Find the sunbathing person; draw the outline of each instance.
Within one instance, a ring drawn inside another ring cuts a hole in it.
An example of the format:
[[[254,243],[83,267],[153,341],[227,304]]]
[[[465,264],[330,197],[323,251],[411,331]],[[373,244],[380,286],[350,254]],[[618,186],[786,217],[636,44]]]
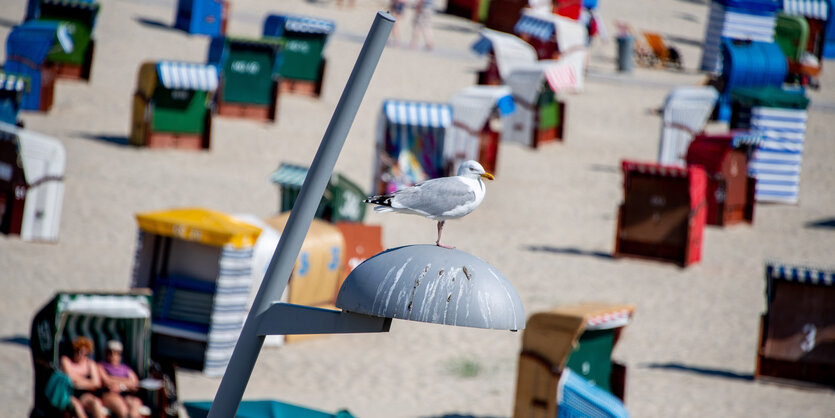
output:
[[[101,386],[101,380],[95,362],[88,357],[93,352],[93,345],[91,339],[84,337],[77,337],[72,341],[73,351],[72,357],[61,356],[61,367],[73,383],[74,393],[71,402],[75,416],[82,418],[86,418],[88,413],[95,418],[104,418],[102,400],[97,396]]]
[[[118,341],[110,340],[107,345],[105,361],[99,364],[100,375],[104,385],[104,391],[102,395],[102,399],[105,406],[110,409],[114,416],[121,418],[139,418],[143,403],[136,395],[139,383],[137,375],[130,367],[122,362],[123,345]]]

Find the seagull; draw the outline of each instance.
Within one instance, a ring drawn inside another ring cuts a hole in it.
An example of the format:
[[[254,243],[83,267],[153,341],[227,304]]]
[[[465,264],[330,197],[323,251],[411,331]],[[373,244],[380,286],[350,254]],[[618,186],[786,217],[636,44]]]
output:
[[[477,161],[469,160],[460,165],[456,176],[445,177],[427,180],[389,194],[372,196],[365,199],[364,202],[379,205],[374,208],[375,212],[395,212],[419,215],[437,221],[438,238],[436,242],[437,246],[445,248],[455,248],[450,246],[444,245],[440,242],[444,224],[447,219],[454,219],[462,217],[468,214],[478,207],[484,198],[486,190],[482,178],[493,180],[494,176],[486,171]]]

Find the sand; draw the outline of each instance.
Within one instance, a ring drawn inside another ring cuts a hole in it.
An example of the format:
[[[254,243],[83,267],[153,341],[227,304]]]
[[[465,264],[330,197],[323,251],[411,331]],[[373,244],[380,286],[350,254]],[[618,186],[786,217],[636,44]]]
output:
[[[835,170],[829,160],[835,153],[831,132],[835,110],[835,71],[825,71],[809,113],[799,205],[757,204],[754,224],[705,230],[702,262],[685,269],[659,262],[612,258],[617,207],[622,201],[621,159],[656,160],[661,120],[651,113],[675,85],[700,85],[705,77],[696,71],[708,12],[706,1],[602,0],[599,8],[610,34],[614,35],[613,18],[627,20],[634,28],[659,31],[681,49],[685,72],[637,68],[630,76],[615,73],[615,43],[594,43],[585,91],[565,98],[568,104],[566,141],[534,150],[511,144],[502,145],[496,176],[481,207],[466,218],[446,223],[445,242],[483,258],[505,274],[518,290],[528,315],[563,304],[592,301],[636,304],[637,310],[613,356],[628,366],[626,406],[635,417],[769,416],[824,417],[835,411],[835,391],[800,388],[753,380],[759,318],[765,307],[763,265],[765,259],[814,264],[830,264],[835,244],[833,229],[811,225],[835,217]],[[60,242],[53,244],[23,242],[16,237],[0,237],[0,371],[0,416],[23,417],[31,407],[33,374],[27,341],[32,317],[58,290],[125,290],[129,286],[137,229],[134,213],[189,205],[266,217],[277,212],[278,193],[267,177],[282,162],[310,164],[376,11],[387,7],[384,0],[358,0],[353,8],[339,8],[335,2],[233,0],[229,34],[256,36],[267,12],[293,12],[335,19],[338,26],[326,49],[328,64],[323,95],[319,100],[285,94],[280,99],[278,121],[274,124],[216,117],[210,151],[149,150],[125,145],[138,66],[145,60],[172,59],[204,61],[209,39],[172,30],[175,0],[117,0],[104,2],[95,31],[96,53],[91,83],[57,81],[54,108],[47,114],[23,113],[26,127],[59,138],[68,153]],[[330,411],[346,408],[359,417],[510,416],[513,407],[520,333],[451,327],[396,321],[388,334],[330,336],[262,351],[244,397],[251,399],[272,398]],[[384,98],[445,101],[458,90],[473,84],[485,61],[468,50],[479,30],[477,24],[441,14],[433,21],[437,47],[432,51],[386,48],[335,168],[370,190],[376,123]],[[367,222],[383,225],[385,247],[435,242],[435,223],[410,216],[369,213]],[[220,380],[181,370],[176,374],[182,400],[210,400]],[[0,39],[23,17],[24,1],[3,6]],[[411,10],[400,23],[401,39],[409,39]],[[459,371],[469,366],[475,377]]]

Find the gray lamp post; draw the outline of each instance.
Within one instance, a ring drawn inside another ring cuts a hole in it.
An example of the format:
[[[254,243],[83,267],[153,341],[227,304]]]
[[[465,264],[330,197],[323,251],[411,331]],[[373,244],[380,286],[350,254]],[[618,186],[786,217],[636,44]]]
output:
[[[383,252],[363,262],[348,276],[337,298],[337,305],[342,311],[279,303],[303,242],[332,173],[336,161],[383,50],[395,20],[389,13],[378,12],[312,163],[241,332],[209,412],[209,418],[234,418],[266,335],[380,332],[388,332],[393,317],[420,321],[487,328],[518,330],[524,328],[524,313],[518,294],[504,277],[485,262],[464,252],[432,246],[407,246]]]

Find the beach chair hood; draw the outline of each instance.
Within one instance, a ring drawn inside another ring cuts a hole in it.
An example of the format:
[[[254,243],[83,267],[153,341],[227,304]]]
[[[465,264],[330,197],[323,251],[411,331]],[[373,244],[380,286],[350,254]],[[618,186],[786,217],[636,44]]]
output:
[[[492,51],[494,55],[500,76],[505,81],[510,73],[517,67],[531,64],[537,62],[537,57],[536,52],[531,45],[514,35],[489,29],[483,29],[480,34],[481,36],[472,47],[474,51],[480,54],[486,54]]]
[[[297,15],[271,14],[265,20],[263,27],[263,35],[266,36],[280,37],[284,36],[286,32],[312,34],[316,34],[328,36],[334,32],[335,28],[335,23],[331,20],[324,19],[307,16]]]
[[[57,139],[12,125],[0,122],[0,131],[17,136],[19,145],[19,155],[26,182],[26,200],[23,211],[23,217],[20,232],[21,239],[28,241],[57,241],[58,237],[63,200],[65,166],[66,162],[66,155],[64,147]]]
[[[576,50],[586,48],[587,31],[585,27],[577,21],[572,19],[550,13],[544,13],[531,9],[523,9],[522,15],[514,27],[514,32],[522,34],[527,34],[542,41],[556,40],[560,54],[569,53]]]

